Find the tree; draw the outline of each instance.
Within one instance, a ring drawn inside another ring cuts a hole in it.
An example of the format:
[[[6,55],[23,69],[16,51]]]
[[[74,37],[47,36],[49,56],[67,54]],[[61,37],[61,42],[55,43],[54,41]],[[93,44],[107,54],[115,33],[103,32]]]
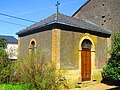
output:
[[[120,33],[118,33],[114,35],[114,40],[112,45],[111,50],[110,52],[111,56],[107,64],[103,69],[103,76],[105,80],[114,81],[120,82]]]
[[[2,39],[4,38],[0,39],[0,83],[4,83],[9,81],[8,80],[10,74],[10,70],[11,66],[10,68],[11,63],[10,65],[10,59],[9,61],[8,56],[5,49],[7,45],[6,43],[6,39]]]
[[[7,40],[4,38],[0,38],[0,48],[4,48],[4,50],[7,46]]]

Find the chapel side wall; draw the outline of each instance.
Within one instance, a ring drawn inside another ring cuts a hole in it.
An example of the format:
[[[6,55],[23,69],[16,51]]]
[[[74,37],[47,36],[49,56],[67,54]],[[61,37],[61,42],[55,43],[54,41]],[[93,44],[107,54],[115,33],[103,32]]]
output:
[[[95,44],[96,47],[94,48],[96,49],[95,53],[96,57],[95,56],[96,64],[95,62],[96,66],[96,69],[103,69],[103,67],[107,62],[107,58],[108,60],[107,55],[108,51],[107,42],[107,38],[99,37],[97,37],[97,42]]]
[[[38,50],[42,50],[42,51],[45,55],[46,59],[51,60],[52,60],[52,34],[51,30],[47,30],[49,31],[44,31],[37,33],[29,35],[22,37],[20,37],[20,41],[19,50],[20,57],[25,57],[23,56],[29,55],[29,45],[31,40],[34,39],[36,40],[36,49]]]
[[[114,33],[115,32],[120,32],[120,16],[119,18],[120,14],[120,0],[90,0],[87,4],[80,9],[79,12],[76,13],[73,17],[85,20],[90,21],[102,27],[110,30]]]
[[[86,36],[84,35],[86,34],[82,33],[70,31],[61,30],[61,37],[60,52],[60,61],[61,59],[60,63],[61,67],[59,68],[69,70],[71,70],[69,69],[74,70],[79,69],[79,43],[82,37]],[[107,60],[107,38],[95,36],[96,35],[90,35],[88,36],[92,39],[95,46],[95,69],[101,69],[105,64]]]
[[[60,68],[64,70],[64,69],[67,70],[75,70],[79,69],[79,43],[80,39],[82,36],[82,34],[77,32],[69,31],[61,30],[61,36],[60,51],[60,66],[61,64]]]

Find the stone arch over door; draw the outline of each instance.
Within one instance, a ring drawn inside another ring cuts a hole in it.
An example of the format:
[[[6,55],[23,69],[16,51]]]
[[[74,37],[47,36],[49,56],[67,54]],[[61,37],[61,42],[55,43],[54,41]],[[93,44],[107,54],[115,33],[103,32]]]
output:
[[[95,68],[95,46],[93,40],[91,39],[89,34],[84,34],[86,35],[82,37],[79,44],[79,67],[80,73],[81,81],[85,81],[87,80],[83,80],[82,75],[82,64],[81,66],[82,62],[82,55],[85,51],[86,54],[86,50],[88,50],[87,54],[88,52],[90,54],[89,58],[90,56],[90,65],[91,63],[90,68],[90,80],[92,80],[93,73],[92,73]],[[91,42],[91,46],[89,50],[88,49],[84,49],[84,52],[83,50],[82,43],[86,40]],[[82,51],[83,51],[83,52],[82,53]]]
[[[81,71],[82,81],[90,81],[91,79],[91,48],[92,44],[90,40],[86,39],[82,42],[81,48],[82,46],[81,55]]]

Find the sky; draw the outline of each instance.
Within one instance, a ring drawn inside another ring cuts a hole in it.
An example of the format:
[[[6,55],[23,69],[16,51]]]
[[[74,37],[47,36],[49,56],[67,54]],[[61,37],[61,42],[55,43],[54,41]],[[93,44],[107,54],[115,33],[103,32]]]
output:
[[[57,0],[5,0],[0,0],[0,13],[1,13],[14,16],[17,17],[30,20],[38,22],[38,21],[42,20],[55,13],[56,13],[56,9],[57,10],[55,5],[57,1]],[[0,35],[4,35],[13,36],[17,38],[18,38],[16,34],[19,31],[26,28],[27,27],[33,24],[34,24],[34,22],[30,22],[17,19],[5,16],[0,14]],[[60,2],[59,8],[59,12],[66,15],[71,16],[86,2],[89,0],[58,0],[59,2]],[[14,23],[14,24],[4,23],[7,22]],[[19,24],[20,25],[13,25],[15,24]]]

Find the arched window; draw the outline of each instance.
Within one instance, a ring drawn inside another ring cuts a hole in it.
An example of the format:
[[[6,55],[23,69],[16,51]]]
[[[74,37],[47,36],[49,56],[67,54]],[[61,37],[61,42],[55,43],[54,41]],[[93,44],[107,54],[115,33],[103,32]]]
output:
[[[35,42],[33,41],[32,40],[31,45],[32,52],[34,52],[35,46]]]
[[[29,52],[32,56],[35,52],[36,46],[36,42],[33,38],[30,42],[29,47]]]
[[[92,44],[90,40],[86,39],[82,42],[82,43],[81,47],[85,49],[91,49]]]

